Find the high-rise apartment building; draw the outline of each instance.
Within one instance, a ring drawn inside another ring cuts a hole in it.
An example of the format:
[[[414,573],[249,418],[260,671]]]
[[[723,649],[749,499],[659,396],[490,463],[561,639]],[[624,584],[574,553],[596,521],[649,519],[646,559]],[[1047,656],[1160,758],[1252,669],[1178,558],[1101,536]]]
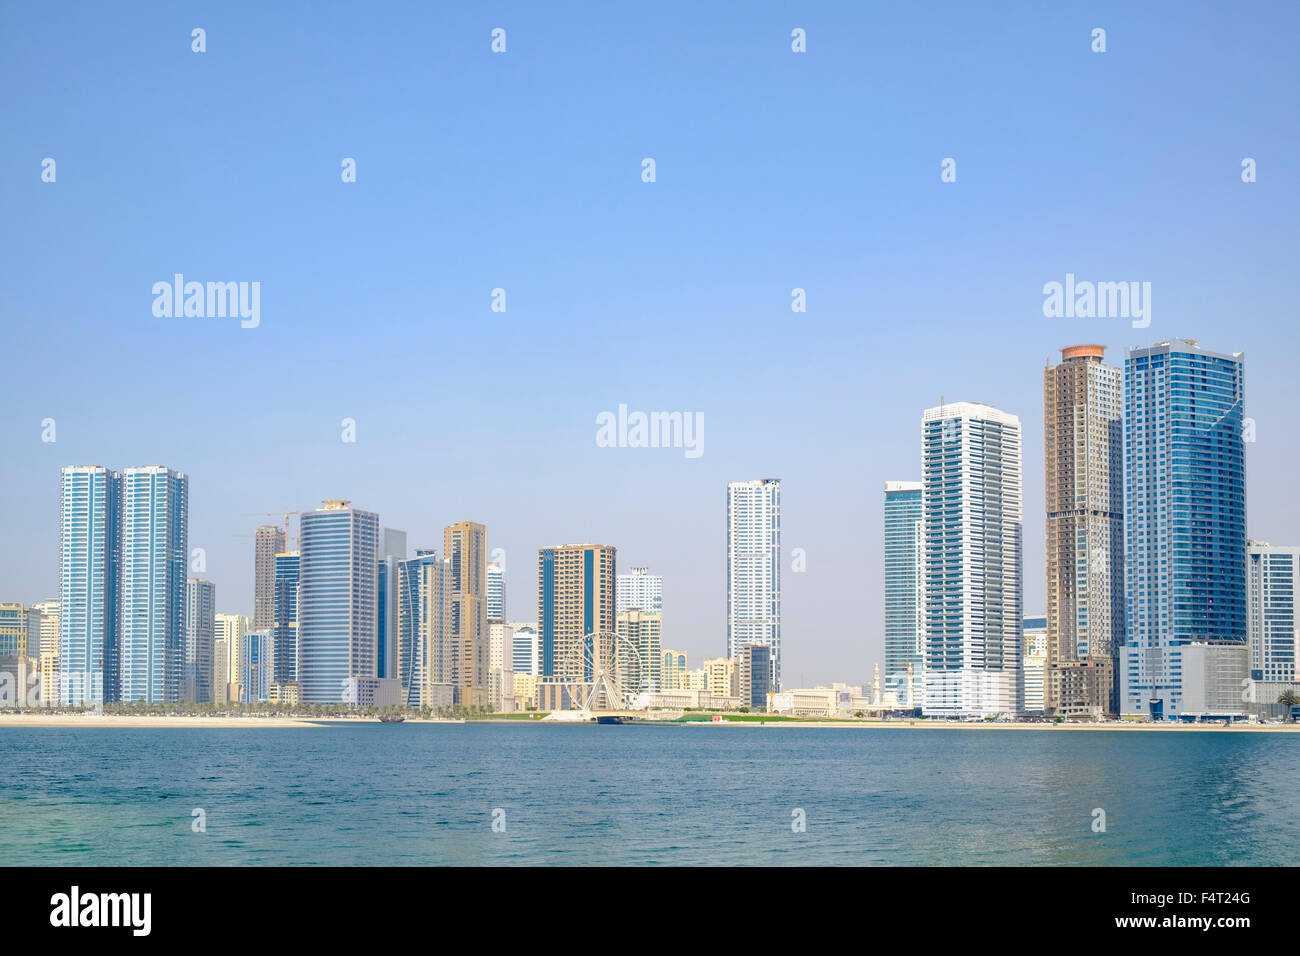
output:
[[[119,530],[119,628],[118,641],[119,699],[155,703],[178,701],[183,677],[188,559],[188,477],[162,465],[125,468],[121,474],[121,508]]]
[[[487,615],[489,621],[505,621],[506,615],[506,598],[504,564],[499,562],[489,562],[487,566]]]
[[[454,703],[458,657],[452,625],[453,601],[451,562],[439,559],[434,550],[416,550],[416,557],[398,562],[396,579],[397,619],[396,664],[403,702],[408,706],[446,707]]]
[[[444,558],[450,563],[452,594],[451,624],[456,654],[455,682],[458,703],[467,706],[486,706],[486,696],[488,661],[487,568],[487,534],[484,525],[472,522],[460,522],[444,528]]]
[[[1273,546],[1266,542],[1251,541],[1248,547],[1248,630],[1251,677],[1256,681],[1293,682],[1298,680],[1297,662],[1300,651],[1300,619],[1296,616],[1300,605],[1300,547]]]
[[[1224,695],[1187,685],[1195,676],[1225,687],[1235,667],[1247,679],[1246,501],[1243,432],[1244,366],[1242,353],[1229,355],[1202,349],[1195,341],[1178,339],[1127,351],[1124,374],[1126,644],[1121,648],[1122,713],[1169,719]],[[1192,645],[1209,645],[1184,662],[1184,649]]]
[[[662,576],[649,574],[649,569],[644,567],[634,567],[627,573],[620,573],[617,577],[616,616],[634,607],[650,613],[662,614]]]
[[[589,658],[591,649],[590,638],[597,633],[611,634],[615,632],[616,549],[611,546],[592,544],[570,544],[539,550],[539,636],[541,644],[541,677],[575,681],[590,677],[581,670],[585,650]]]
[[[922,421],[922,459],[925,615],[924,713],[942,716],[981,716],[1018,713],[1021,698],[1022,612],[1022,527],[1021,426],[1018,417],[979,403],[952,403],[925,410]]]
[[[253,627],[260,630],[274,627],[275,603],[274,593],[275,579],[275,556],[288,551],[285,530],[275,525],[261,525],[255,531],[254,604]]]
[[[398,607],[397,584],[397,564],[407,559],[407,537],[404,531],[386,528],[381,530],[377,585],[377,601],[378,607],[376,660],[378,677],[393,679],[397,677],[397,627]]]
[[[616,633],[625,638],[636,651],[638,664],[634,670],[640,686],[635,688],[635,692],[658,692],[661,688],[662,675],[661,614],[633,607],[616,616]],[[633,669],[629,668],[627,674],[633,674]]]
[[[198,578],[188,578],[186,584],[186,603],[185,636],[183,648],[180,699],[189,702],[214,703],[215,603],[215,587],[212,582]]]
[[[215,692],[216,696],[230,702],[237,702],[241,699],[240,682],[242,678],[243,656],[243,636],[251,627],[251,619],[246,615],[226,613],[217,613],[214,617],[214,650],[219,643],[224,648],[226,655],[224,667],[214,667],[214,672],[223,671],[226,676],[226,688],[216,687]]]
[[[885,674],[885,686],[895,692],[901,705],[911,707],[920,702],[911,700],[912,688],[921,686],[924,672],[924,618],[922,510],[922,484],[918,481],[886,481],[884,491]]]
[[[242,639],[241,661],[242,667],[239,686],[241,691],[240,701],[247,704],[269,700],[272,683],[272,635],[269,629],[254,629],[246,630]]]
[[[1118,652],[1124,641],[1123,439],[1122,370],[1103,363],[1105,346],[1079,345],[1062,349],[1062,363],[1044,369],[1044,433],[1046,510],[1047,666],[1043,687],[1043,711],[1052,716],[1092,716],[1118,713]]]
[[[97,704],[117,699],[118,585],[120,474],[101,466],[70,466],[62,469],[61,479],[59,703],[66,705]]]
[[[269,653],[272,670],[272,683],[282,685],[297,681],[298,677],[298,589],[300,569],[300,552],[293,551],[276,554],[274,569],[274,606]]]
[[[727,656],[738,661],[744,644],[760,643],[771,647],[772,689],[779,690],[781,686],[781,569],[780,478],[730,482],[727,488]]]
[[[304,704],[342,702],[346,683],[352,678],[376,678],[377,576],[379,529],[377,514],[349,507],[350,501],[326,500],[321,509],[300,515],[298,606],[298,679]]]

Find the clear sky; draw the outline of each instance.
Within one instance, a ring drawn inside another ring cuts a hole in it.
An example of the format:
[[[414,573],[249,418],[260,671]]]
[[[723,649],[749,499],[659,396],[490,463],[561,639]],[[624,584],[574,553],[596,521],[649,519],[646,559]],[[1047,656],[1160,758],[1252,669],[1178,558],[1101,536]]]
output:
[[[1246,357],[1251,536],[1300,544],[1296,446],[1300,17],[1296,4],[810,3],[644,4],[5,4],[0,7],[0,342],[0,600],[34,601],[57,594],[59,467],[164,463],[191,475],[191,546],[204,548],[220,611],[252,612],[252,541],[258,515],[342,496],[408,533],[410,547],[439,547],[444,524],[476,519],[506,553],[510,616],[536,618],[536,548],[585,540],[616,545],[620,566],[646,565],[664,577],[664,645],[716,657],[725,641],[725,482],[782,477],[785,549],[804,548],[808,570],[785,574],[783,638],[786,682],[867,681],[882,653],[882,482],[919,477],[919,416],[942,398],[996,404],[1025,422],[1025,612],[1043,611],[1042,366],[1065,344],[1103,342],[1120,363],[1124,349],[1182,335]],[[154,317],[152,286],[180,271],[190,280],[261,282],[260,326],[243,330],[236,319]],[[1044,318],[1042,286],[1071,272],[1081,279],[1152,283],[1150,328],[1119,318]],[[680,449],[597,448],[595,417],[618,407],[704,414],[704,455],[689,460]],[[807,313],[790,311],[792,288],[806,289]],[[1256,159],[1258,182],[1242,183],[1242,158]],[[506,289],[507,312],[490,311],[492,289]],[[192,28],[206,29],[206,53],[191,52]],[[343,158],[356,159],[357,182],[340,181]],[[793,28],[806,30],[807,53],[791,52]],[[1106,29],[1106,53],[1091,52],[1093,28]],[[956,159],[957,182],[939,181],[946,157]],[[489,49],[495,27],[506,29],[506,53]],[[341,441],[342,419],[356,420],[356,443]],[[56,182],[41,182],[43,158],[56,160]],[[644,157],[656,160],[656,182],[641,181]],[[44,418],[56,420],[56,442],[41,441]]]

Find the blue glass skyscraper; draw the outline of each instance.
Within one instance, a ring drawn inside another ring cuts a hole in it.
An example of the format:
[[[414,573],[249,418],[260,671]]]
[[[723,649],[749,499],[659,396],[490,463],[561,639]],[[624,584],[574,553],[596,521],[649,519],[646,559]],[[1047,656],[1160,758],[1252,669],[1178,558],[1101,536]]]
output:
[[[298,678],[304,703],[332,703],[344,700],[344,684],[352,677],[376,677],[377,577],[379,534],[378,515],[348,507],[348,501],[328,500],[322,509],[300,515],[298,610]]]
[[[923,586],[922,485],[921,481],[888,481],[885,486],[884,520],[885,634],[885,685],[897,693],[899,704],[910,707],[918,705],[920,700],[913,700],[913,691],[918,697],[923,684],[924,656],[924,591]]]
[[[117,570],[118,542],[117,525],[120,496],[118,473],[101,466],[68,466],[61,470],[59,701],[63,705],[101,704],[117,698]]]
[[[407,557],[406,532],[385,527],[380,533],[380,546],[377,571],[377,602],[378,606],[376,645],[377,674],[380,678],[397,679],[397,620],[398,614],[397,565]]]
[[[1240,657],[1243,680],[1247,676],[1244,649],[1247,633],[1246,568],[1246,512],[1243,431],[1244,356],[1206,351],[1191,340],[1174,340],[1127,352],[1124,374],[1125,511],[1127,640],[1121,655],[1123,678],[1123,713],[1175,718],[1185,710],[1185,699],[1206,700],[1206,688],[1189,686],[1186,681],[1206,679],[1203,665],[1193,674],[1186,664],[1212,656],[1219,685],[1233,683],[1225,669]],[[1202,645],[1189,659],[1185,648]]]
[[[272,682],[280,684],[297,681],[299,552],[286,552],[275,555],[273,588],[274,614],[270,652],[273,662]]]
[[[124,469],[121,478],[121,495],[119,569],[120,628],[118,638],[120,700],[157,703],[179,700],[184,666],[184,647],[188,553],[188,477],[160,465]]]

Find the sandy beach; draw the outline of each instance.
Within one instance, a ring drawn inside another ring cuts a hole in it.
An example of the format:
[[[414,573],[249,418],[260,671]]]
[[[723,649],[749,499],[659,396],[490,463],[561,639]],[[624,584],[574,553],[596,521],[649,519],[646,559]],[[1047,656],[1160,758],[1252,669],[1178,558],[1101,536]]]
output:
[[[931,729],[958,731],[1117,732],[1300,733],[1300,724],[1158,724],[1134,722],[1099,723],[955,722],[935,720],[851,721],[727,721],[657,722],[652,718],[646,722],[670,726],[705,727],[819,728],[896,730]],[[0,714],[0,728],[43,727],[116,728],[323,728],[361,723],[378,723],[374,717],[190,717],[143,715],[116,715]],[[469,723],[523,724],[550,726],[568,726],[567,722],[524,721],[490,717],[474,720]],[[463,719],[407,718],[406,723],[466,723]]]
[[[1034,722],[964,722],[936,720],[902,720],[874,722],[808,721],[743,722],[688,722],[682,726],[727,727],[755,726],[768,728],[779,727],[804,727],[897,730],[916,729],[1066,732],[1201,732],[1210,733],[1233,732],[1291,733],[1300,731],[1300,724],[1205,724],[1120,722],[1110,723],[1065,723],[1061,724]]]
[[[318,727],[330,723],[355,723],[359,720],[347,718],[242,717],[187,717],[111,715],[104,714],[76,715],[7,714],[0,716],[0,727],[165,728],[238,728],[257,727],[276,728],[299,727]]]

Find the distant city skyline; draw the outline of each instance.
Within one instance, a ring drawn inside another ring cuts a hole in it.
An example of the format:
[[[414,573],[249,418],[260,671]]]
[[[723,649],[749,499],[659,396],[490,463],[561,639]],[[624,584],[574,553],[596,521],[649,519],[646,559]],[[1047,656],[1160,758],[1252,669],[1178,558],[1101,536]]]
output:
[[[1300,10],[1281,6],[1260,19],[1165,3],[1103,10],[1092,24],[1070,9],[1020,3],[991,27],[985,9],[870,6],[834,2],[800,11],[763,3],[739,21],[730,8],[695,8],[647,26],[630,11],[502,9],[510,52],[495,56],[479,11],[420,9],[361,28],[342,10],[312,11],[321,50],[291,9],[213,11],[207,53],[197,56],[169,8],[85,9],[71,22],[19,5],[0,12],[0,81],[32,95],[15,99],[0,167],[3,344],[19,360],[5,375],[0,539],[22,547],[0,556],[5,601],[56,598],[58,468],[72,463],[164,463],[192,476],[190,546],[204,549],[220,612],[252,614],[255,527],[337,495],[365,504],[418,547],[437,547],[441,527],[473,515],[508,557],[507,619],[534,619],[536,548],[570,540],[616,543],[621,565],[650,567],[666,580],[668,643],[699,659],[725,654],[726,612],[716,581],[726,558],[718,488],[751,475],[783,478],[783,671],[791,681],[866,680],[884,656],[882,514],[875,494],[846,495],[845,489],[916,476],[915,414],[942,401],[984,402],[1021,418],[1026,450],[1043,447],[1041,372],[1069,344],[1103,343],[1111,357],[1179,335],[1252,357],[1248,415],[1258,424],[1246,467],[1250,538],[1300,542],[1291,478],[1299,463],[1287,419],[1300,345],[1293,323],[1300,193],[1289,85]],[[596,416],[619,406],[703,413],[709,426],[701,458],[673,449],[599,447]],[[260,283],[260,322],[153,314],[152,284],[174,277]],[[1151,284],[1140,329],[1124,317],[1044,316],[1043,286],[1066,277]],[[1026,556],[1046,538],[1042,461],[1024,460]],[[192,144],[216,126],[234,128],[233,106],[258,151],[197,152]],[[1025,562],[1025,609],[1046,609],[1045,568]],[[841,627],[842,594],[861,593],[861,631]],[[418,37],[438,36],[437,55],[411,55]],[[1108,52],[1090,51],[1093,27],[1108,29]],[[36,84],[55,50],[60,82]],[[790,52],[793,27],[807,30],[807,53]],[[57,182],[41,182],[42,158],[58,161]],[[355,159],[356,183],[340,181],[343,159]],[[656,160],[656,182],[641,181],[642,159]],[[1242,182],[1243,159],[1257,163],[1257,181]],[[806,571],[791,572],[792,549],[806,554]],[[793,289],[803,290],[807,312],[791,311]]]

